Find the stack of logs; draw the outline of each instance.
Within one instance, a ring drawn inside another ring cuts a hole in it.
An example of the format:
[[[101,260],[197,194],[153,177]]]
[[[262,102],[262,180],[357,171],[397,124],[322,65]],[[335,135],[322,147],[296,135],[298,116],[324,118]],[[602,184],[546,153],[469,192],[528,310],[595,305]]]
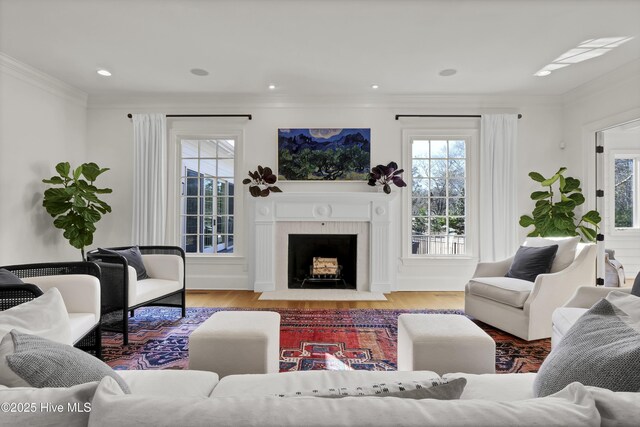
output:
[[[328,275],[335,276],[338,274],[338,262],[337,258],[331,258],[313,257],[312,274],[314,276],[324,276]]]

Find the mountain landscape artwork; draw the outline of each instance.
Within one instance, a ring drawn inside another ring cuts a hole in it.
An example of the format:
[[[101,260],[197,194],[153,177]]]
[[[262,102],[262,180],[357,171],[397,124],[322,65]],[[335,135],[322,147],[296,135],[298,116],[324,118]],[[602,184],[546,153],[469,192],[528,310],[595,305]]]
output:
[[[340,129],[326,128],[314,129],[306,128],[288,129],[278,129],[278,178],[284,180],[325,181],[358,181],[367,180],[370,164],[370,128],[344,128]]]

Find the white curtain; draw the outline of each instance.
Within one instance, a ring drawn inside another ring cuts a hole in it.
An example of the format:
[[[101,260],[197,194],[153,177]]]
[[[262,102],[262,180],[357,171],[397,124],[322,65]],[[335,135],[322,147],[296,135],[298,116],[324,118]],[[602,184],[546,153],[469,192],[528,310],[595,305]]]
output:
[[[162,114],[133,114],[134,140],[133,203],[132,243],[139,245],[165,245],[166,205],[167,165],[166,117]]]
[[[480,213],[479,252],[480,261],[491,261],[504,259],[514,254],[519,245],[518,238],[518,223],[516,181],[518,177],[516,164],[517,132],[517,116],[513,114],[488,114],[481,117],[479,212]]]

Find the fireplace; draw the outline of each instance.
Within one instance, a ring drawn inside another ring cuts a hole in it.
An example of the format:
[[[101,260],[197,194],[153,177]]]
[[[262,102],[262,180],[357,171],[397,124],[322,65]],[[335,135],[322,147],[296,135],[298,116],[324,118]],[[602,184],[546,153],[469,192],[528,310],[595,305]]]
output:
[[[288,241],[287,273],[288,283],[288,288],[304,289],[335,288],[356,289],[357,267],[357,235],[353,234],[288,234]],[[337,259],[338,271],[311,271],[314,260],[320,258]]]
[[[289,267],[288,260],[290,235],[346,235],[357,236],[354,243],[356,247],[355,290],[363,292],[390,292],[395,275],[392,269],[392,256],[390,200],[394,199],[394,194],[375,193],[371,192],[299,193],[288,192],[272,194],[268,197],[256,199],[253,220],[254,254],[251,267],[255,292],[262,292],[289,289]],[[308,269],[314,255],[311,256],[305,268]]]

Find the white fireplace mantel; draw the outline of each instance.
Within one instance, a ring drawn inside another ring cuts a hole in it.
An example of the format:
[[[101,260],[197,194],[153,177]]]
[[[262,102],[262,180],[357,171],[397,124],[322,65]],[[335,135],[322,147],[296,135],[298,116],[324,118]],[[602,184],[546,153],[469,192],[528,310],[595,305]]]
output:
[[[255,292],[272,291],[277,289],[276,261],[280,257],[287,257],[287,248],[277,247],[278,240],[276,234],[279,223],[289,222],[346,223],[368,223],[368,266],[367,283],[362,286],[358,285],[358,290],[387,293],[391,292],[391,271],[392,265],[390,233],[391,225],[390,202],[395,196],[374,192],[340,192],[338,193],[273,193],[267,197],[256,199],[254,220],[255,232],[254,275],[255,279],[254,288]]]

